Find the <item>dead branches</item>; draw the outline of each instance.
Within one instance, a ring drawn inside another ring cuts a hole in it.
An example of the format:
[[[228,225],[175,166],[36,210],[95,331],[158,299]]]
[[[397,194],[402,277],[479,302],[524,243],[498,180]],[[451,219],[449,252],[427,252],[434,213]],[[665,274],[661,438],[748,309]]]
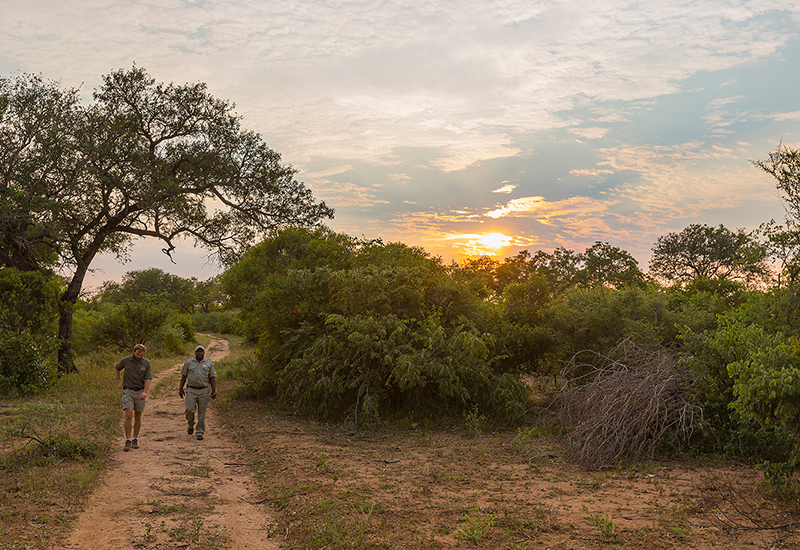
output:
[[[638,347],[631,339],[625,339],[608,357],[592,352],[579,353],[590,360],[584,362],[578,361],[576,355],[565,370],[570,382],[562,388],[558,414],[559,420],[568,427],[568,439],[572,448],[574,459],[586,467],[599,468],[612,466],[621,460],[635,460],[652,457],[659,444],[668,436],[686,441],[691,435],[695,418],[701,416],[701,408],[685,399],[691,381],[688,373],[678,366],[673,357],[663,351],[651,352]]]

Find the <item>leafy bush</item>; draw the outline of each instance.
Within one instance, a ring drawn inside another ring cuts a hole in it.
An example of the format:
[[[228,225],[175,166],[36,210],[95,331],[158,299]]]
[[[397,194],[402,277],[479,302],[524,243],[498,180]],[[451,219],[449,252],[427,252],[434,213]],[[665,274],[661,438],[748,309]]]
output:
[[[29,330],[36,334],[54,333],[57,325],[59,296],[61,289],[61,283],[59,279],[55,278],[48,279],[39,272],[25,272],[12,268],[1,268],[0,273],[0,326],[10,330]]]
[[[324,335],[316,338],[311,346],[293,358],[282,372],[277,392],[282,403],[304,413],[310,413],[325,418],[338,418],[350,413],[358,421],[376,421],[388,411],[431,413],[453,417],[462,415],[476,406],[494,418],[507,421],[517,420],[524,414],[527,397],[526,387],[510,375],[499,375],[492,370],[489,361],[489,349],[484,336],[463,327],[448,333],[435,315],[420,323],[400,319],[394,315],[345,317],[331,314]]]
[[[169,354],[178,355],[184,353],[184,344],[187,340],[182,326],[165,323],[158,330],[154,338],[157,347]]]
[[[295,230],[259,247],[224,278],[235,302],[241,305],[248,335],[258,341],[257,364],[244,362],[236,376],[250,378],[245,387],[276,396],[280,404],[295,411],[324,418],[350,417],[360,423],[375,422],[389,415],[434,413],[459,417],[477,405],[485,414],[504,421],[519,418],[525,410],[527,387],[515,377],[498,369],[498,347],[487,329],[497,318],[494,304],[480,300],[464,281],[452,276],[439,260],[432,259],[419,249],[397,243],[385,245],[377,240],[354,245],[329,233],[299,233]],[[306,259],[293,260],[274,251],[279,244],[287,245],[284,252],[296,249],[300,242],[320,258],[320,265],[308,269]],[[260,272],[259,278],[243,277]]]
[[[126,301],[120,305],[104,304],[101,309],[102,316],[93,323],[91,340],[97,348],[106,345],[113,345],[122,349],[131,349],[137,343],[145,344],[152,340],[169,315],[169,311],[158,302],[139,301],[135,302]]]
[[[653,349],[668,341],[674,333],[675,317],[667,308],[667,297],[661,292],[631,288],[616,291],[601,287],[593,289],[571,289],[551,302],[545,315],[559,343],[558,356],[568,358],[583,350],[590,350],[605,355],[618,346],[620,341],[629,337],[642,347]]]
[[[227,334],[240,336],[244,336],[244,325],[239,316],[239,310],[221,310],[201,313],[196,313],[193,317],[196,329],[201,332],[207,332],[221,334]]]
[[[784,391],[795,391],[791,388],[774,388],[774,393],[767,391],[770,383],[782,386],[788,380],[780,370],[786,367],[792,349],[786,346],[786,340],[781,334],[771,334],[761,326],[753,324],[746,325],[738,322],[733,314],[721,318],[719,329],[700,333],[685,329],[681,335],[685,348],[681,363],[690,369],[695,379],[694,389],[695,399],[703,408],[704,416],[694,436],[693,447],[700,451],[725,453],[778,463],[789,460],[794,440],[790,422],[766,422],[767,416],[756,413],[751,400],[763,401],[764,407],[774,407]]]
[[[54,336],[35,335],[30,330],[12,331],[0,327],[0,390],[4,393],[18,393],[24,395],[38,393],[49,387],[56,380],[55,358],[54,354],[56,349],[57,341]]]

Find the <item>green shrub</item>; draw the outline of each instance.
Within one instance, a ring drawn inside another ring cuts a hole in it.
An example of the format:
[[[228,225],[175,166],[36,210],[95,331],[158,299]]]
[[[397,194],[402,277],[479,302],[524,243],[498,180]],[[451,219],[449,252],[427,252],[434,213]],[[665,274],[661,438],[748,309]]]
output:
[[[334,238],[330,233],[300,235],[295,231],[253,249],[224,279],[235,303],[241,305],[247,336],[257,341],[257,360],[243,362],[234,370],[249,391],[275,395],[282,406],[298,412],[328,419],[350,418],[359,423],[374,423],[394,414],[412,415],[430,414],[459,418],[476,407],[489,418],[506,421],[520,419],[526,408],[528,389],[515,375],[520,371],[499,360],[509,352],[507,344],[532,342],[526,333],[509,336],[499,347],[489,328],[499,320],[497,305],[477,297],[466,279],[452,276],[438,259],[433,259],[416,247],[372,241],[358,244]],[[305,258],[292,259],[272,249],[282,242],[314,251],[321,264],[309,269]]]
[[[187,314],[172,314],[167,319],[164,324],[173,327],[180,328],[183,334],[183,342],[195,342],[195,322],[192,316]]]
[[[779,370],[786,367],[791,347],[786,347],[785,338],[779,334],[771,334],[762,327],[754,324],[747,325],[737,322],[734,314],[721,318],[719,329],[700,333],[686,329],[680,334],[685,348],[682,363],[690,369],[695,379],[694,387],[695,399],[703,408],[703,418],[694,437],[693,448],[698,451],[722,453],[778,463],[789,461],[794,443],[793,431],[787,422],[766,422],[767,416],[755,413],[751,399],[762,401],[764,407],[774,407],[776,399],[785,391],[795,391],[790,388],[774,388],[774,395],[768,391],[771,380],[777,385],[781,379],[787,380]]]
[[[18,393],[24,395],[39,393],[52,385],[56,378],[55,353],[57,341],[55,336],[48,336],[36,335],[27,330],[13,331],[0,327],[0,391],[7,393]]]
[[[240,318],[238,310],[220,310],[194,314],[195,327],[197,331],[220,334],[227,334],[241,336],[245,336],[244,324]]]
[[[157,348],[171,355],[179,355],[184,353],[186,339],[183,327],[179,325],[173,325],[164,323],[159,329],[154,338],[154,342],[157,344]]]
[[[96,348],[108,345],[112,345],[122,349],[130,350],[137,343],[147,344],[156,334],[167,319],[170,312],[159,302],[139,301],[135,302],[127,301],[119,305],[103,304],[100,310],[102,314],[91,326],[92,333],[91,340]]]

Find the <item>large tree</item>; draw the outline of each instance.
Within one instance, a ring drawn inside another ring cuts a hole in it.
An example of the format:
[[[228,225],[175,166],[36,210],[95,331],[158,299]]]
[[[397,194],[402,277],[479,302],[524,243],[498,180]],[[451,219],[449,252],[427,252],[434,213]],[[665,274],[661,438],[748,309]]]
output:
[[[772,257],[778,260],[786,277],[786,283],[793,289],[800,280],[800,150],[794,149],[781,143],[774,152],[770,153],[767,161],[753,161],[753,164],[775,178],[777,187],[786,210],[785,225],[780,225],[773,221],[762,225],[761,229],[763,234],[767,237],[767,246]]]
[[[314,199],[309,189],[294,179],[295,169],[280,163],[280,155],[266,146],[258,134],[243,129],[231,103],[211,96],[204,83],[179,85],[158,83],[137,66],[105,75],[89,106],[82,106],[77,91],[29,74],[0,79],[0,215],[0,263],[23,270],[56,271],[69,279],[61,300],[59,362],[63,370],[73,369],[71,358],[72,306],[80,295],[84,279],[97,255],[111,253],[124,260],[136,237],[162,240],[168,256],[183,237],[193,241],[222,264],[236,260],[258,237],[289,225],[313,226],[333,215],[332,209]]]
[[[684,284],[699,279],[729,279],[749,282],[767,275],[769,271],[766,261],[766,249],[759,244],[754,236],[740,229],[734,232],[722,226],[714,227],[703,224],[693,224],[678,233],[672,233],[658,238],[652,249],[652,255],[649,268],[652,275],[672,283]]]

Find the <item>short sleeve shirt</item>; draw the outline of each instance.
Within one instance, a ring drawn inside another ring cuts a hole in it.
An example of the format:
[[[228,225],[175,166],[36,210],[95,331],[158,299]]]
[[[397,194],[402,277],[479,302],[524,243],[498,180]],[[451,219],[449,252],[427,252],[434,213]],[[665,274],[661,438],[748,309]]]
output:
[[[122,383],[125,389],[140,390],[144,389],[145,380],[152,380],[151,371],[151,366],[148,360],[144,358],[137,360],[133,355],[122,358],[115,367],[118,372],[124,370]]]
[[[202,361],[197,361],[196,357],[191,357],[185,361],[181,371],[181,375],[186,377],[188,386],[193,387],[205,387],[209,385],[209,379],[217,377],[215,371],[212,361],[204,357]]]

